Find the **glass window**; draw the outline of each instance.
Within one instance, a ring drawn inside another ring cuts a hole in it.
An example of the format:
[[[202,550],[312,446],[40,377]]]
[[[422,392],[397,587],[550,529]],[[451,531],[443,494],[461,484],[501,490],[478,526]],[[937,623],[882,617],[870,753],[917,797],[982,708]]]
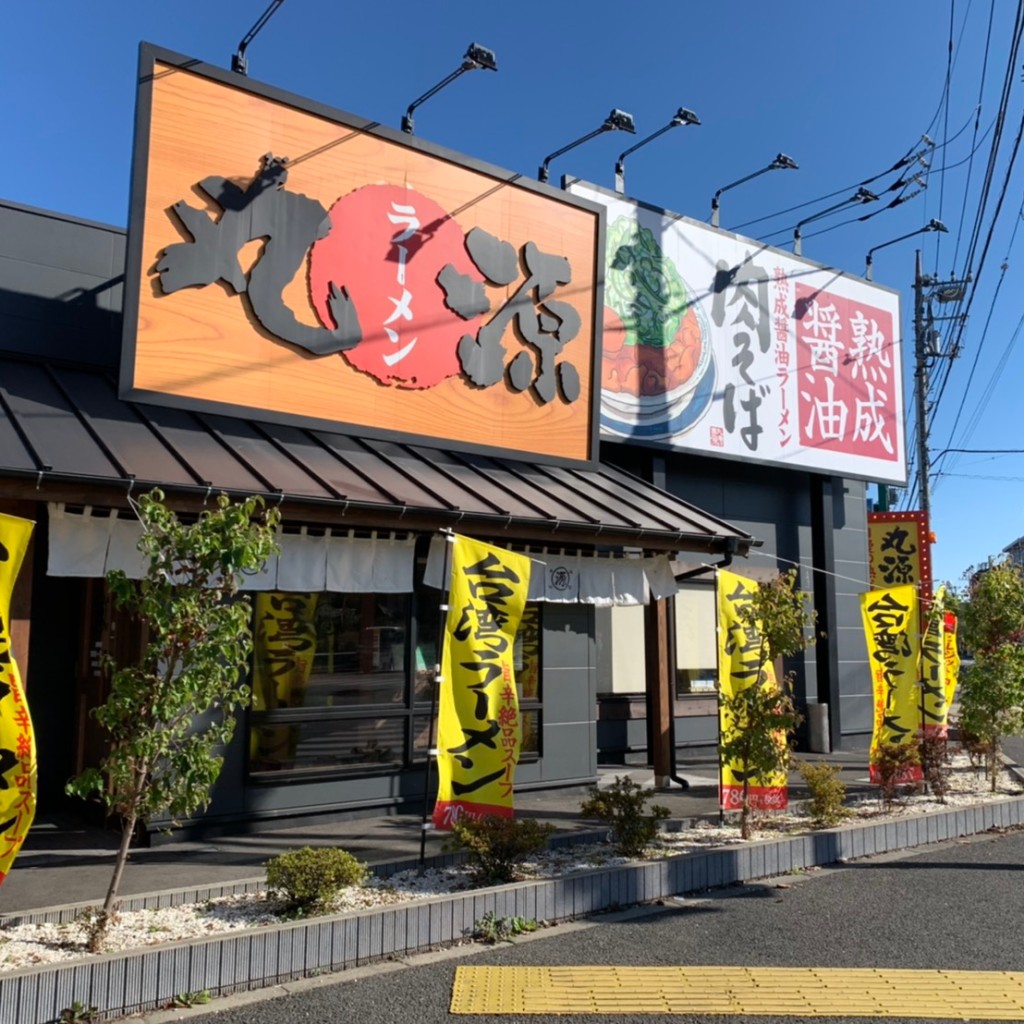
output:
[[[715,692],[717,685],[717,629],[714,587],[700,584],[682,583],[675,598],[676,640],[676,695]]]
[[[291,723],[265,724],[266,717],[254,713],[251,734],[250,770],[254,773],[331,768],[379,768],[383,766],[397,767],[404,763],[406,721],[405,717],[344,719],[321,719]]]
[[[540,756],[541,714],[540,708],[534,709],[522,709],[520,715],[522,730],[522,743],[520,760]],[[413,747],[414,757],[419,760],[423,759],[431,743],[436,747],[437,741],[437,725],[435,716],[432,731],[429,715],[418,715],[414,717],[413,738]]]
[[[348,707],[371,704],[404,705],[406,692],[405,645],[408,597],[394,594],[303,594],[272,592],[256,594],[254,605],[254,659],[252,685],[254,710],[267,711],[281,708]]]
[[[331,770],[396,770],[424,757],[431,736],[428,710],[432,695],[440,629],[440,592],[420,586],[413,595],[260,592],[253,596],[253,634],[252,705],[249,742],[250,770],[253,774]],[[525,757],[540,755],[541,613],[538,605],[528,605],[515,642],[514,662],[522,716]]]
[[[519,700],[523,702],[538,701],[540,697],[541,659],[540,643],[541,635],[541,620],[539,604],[529,603],[525,608],[514,643],[514,670]]]
[[[442,596],[439,590],[419,584],[416,589],[415,595],[416,607],[416,641],[413,658],[415,701],[429,704],[432,696],[435,671],[439,656],[438,636],[441,629],[441,610]]]

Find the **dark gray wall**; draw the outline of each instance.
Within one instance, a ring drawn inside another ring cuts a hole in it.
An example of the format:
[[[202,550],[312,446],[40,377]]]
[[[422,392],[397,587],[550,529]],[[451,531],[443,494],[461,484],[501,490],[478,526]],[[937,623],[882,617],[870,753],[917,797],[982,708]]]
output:
[[[602,444],[602,457],[663,486],[667,490],[750,533],[764,543],[746,558],[737,559],[731,568],[742,575],[744,568],[784,570],[799,562],[801,588],[812,591],[812,477],[807,472],[642,448],[607,442]],[[829,637],[836,647],[838,666],[839,708],[830,707],[831,717],[838,713],[843,741],[857,746],[870,736],[872,724],[871,682],[857,596],[867,588],[868,568],[865,482],[835,479],[831,499],[832,537],[836,595],[836,623]],[[814,701],[829,689],[827,676],[820,679],[816,653],[813,647],[795,662],[797,698]]]
[[[517,779],[523,782],[549,783],[558,780],[591,780],[597,775],[597,746],[595,714],[597,687],[597,655],[593,606],[545,604],[543,614],[542,656],[543,660],[542,689],[543,710],[542,757],[535,765],[524,765],[517,771]]]
[[[593,782],[597,773],[596,705],[596,651],[593,607],[551,604],[544,606],[542,642],[542,731],[540,759],[519,764],[516,773],[516,786],[524,787]],[[241,724],[227,751],[208,814],[203,818],[203,830],[215,830],[217,825],[244,819],[252,822],[297,820],[308,814],[343,815],[367,809],[399,808],[406,812],[418,810],[422,804],[424,777],[422,770],[305,782],[254,784],[246,778],[246,728]]]
[[[124,230],[0,201],[0,349],[43,359],[116,366],[119,360],[126,234]]]

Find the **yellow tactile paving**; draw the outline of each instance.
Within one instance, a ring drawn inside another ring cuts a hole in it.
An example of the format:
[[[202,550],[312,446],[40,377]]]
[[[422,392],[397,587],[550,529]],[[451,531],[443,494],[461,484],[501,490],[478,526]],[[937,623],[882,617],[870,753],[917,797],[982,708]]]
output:
[[[800,1016],[856,1016],[897,1019],[928,1018],[960,1020],[1024,1020],[1024,972],[983,972],[931,970],[707,967],[500,967],[458,966],[449,1011],[454,1014],[594,1014],[611,1013],[775,1015]]]

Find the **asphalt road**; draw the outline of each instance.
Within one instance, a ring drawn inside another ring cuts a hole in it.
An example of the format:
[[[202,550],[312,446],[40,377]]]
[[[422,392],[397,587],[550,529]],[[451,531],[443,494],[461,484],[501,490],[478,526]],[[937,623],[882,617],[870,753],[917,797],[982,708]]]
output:
[[[542,1024],[556,1020],[566,1024],[642,1024],[741,1021],[757,1024],[798,1020],[794,1017],[739,1017],[637,1014],[553,1016],[453,1016],[448,1013],[455,967],[460,964],[512,965],[722,965],[808,967],[874,967],[1024,971],[1024,946],[1020,941],[1024,888],[1024,832],[1016,831],[951,842],[757,884],[733,887],[638,914],[609,915],[589,923],[556,927],[524,942],[482,948],[474,946],[418,959],[414,965],[386,965],[358,972],[351,980],[319,979],[301,983],[293,994],[241,1003],[228,999],[220,1012],[180,1011],[196,1024],[288,1024],[354,1022],[361,1024],[492,1024]],[[862,1023],[865,1018],[831,1017],[826,1020]],[[184,1019],[161,1014],[148,1020]]]

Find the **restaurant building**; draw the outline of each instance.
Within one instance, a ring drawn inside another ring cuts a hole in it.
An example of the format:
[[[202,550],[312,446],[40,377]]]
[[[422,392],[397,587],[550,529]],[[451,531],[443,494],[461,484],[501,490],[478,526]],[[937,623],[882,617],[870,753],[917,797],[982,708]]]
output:
[[[0,510],[36,520],[37,530],[12,606],[12,631],[36,722],[41,809],[58,805],[66,778],[100,759],[104,741],[90,713],[106,697],[105,656],[128,659],[141,643],[138,627],[112,607],[103,576],[112,567],[141,575],[133,499],[157,485],[183,517],[197,515],[216,494],[259,495],[282,510],[281,554],[245,584],[254,601],[253,703],[227,752],[204,829],[420,806],[423,796],[442,582],[432,555],[447,529],[531,554],[531,599],[515,656],[524,738],[517,788],[579,784],[594,780],[599,758],[652,757],[664,781],[673,749],[715,742],[713,570],[717,563],[758,578],[796,563],[826,635],[795,665],[800,701],[831,706],[830,743],[854,742],[871,730],[870,684],[855,609],[867,555],[863,477],[897,480],[902,469],[902,408],[885,413],[899,457],[893,465],[801,441],[793,397],[794,452],[817,451],[817,458],[747,457],[741,427],[716,426],[734,372],[712,329],[750,319],[729,289],[758,292],[761,271],[717,269],[719,290],[687,297],[690,365],[662,345],[674,379],[630,397],[607,353],[633,328],[626,279],[611,303],[608,288],[629,237],[613,249],[607,199],[588,187],[558,190],[168,52],[142,47],[129,230],[0,202]],[[805,262],[794,272],[773,249],[769,280],[800,273],[824,295]],[[815,303],[794,291],[793,337]],[[855,303],[859,294],[829,271],[830,294]],[[697,423],[712,442],[693,446],[684,437]],[[892,360],[898,311],[880,350]],[[773,392],[786,393],[773,355]],[[774,400],[755,385],[766,415]]]

